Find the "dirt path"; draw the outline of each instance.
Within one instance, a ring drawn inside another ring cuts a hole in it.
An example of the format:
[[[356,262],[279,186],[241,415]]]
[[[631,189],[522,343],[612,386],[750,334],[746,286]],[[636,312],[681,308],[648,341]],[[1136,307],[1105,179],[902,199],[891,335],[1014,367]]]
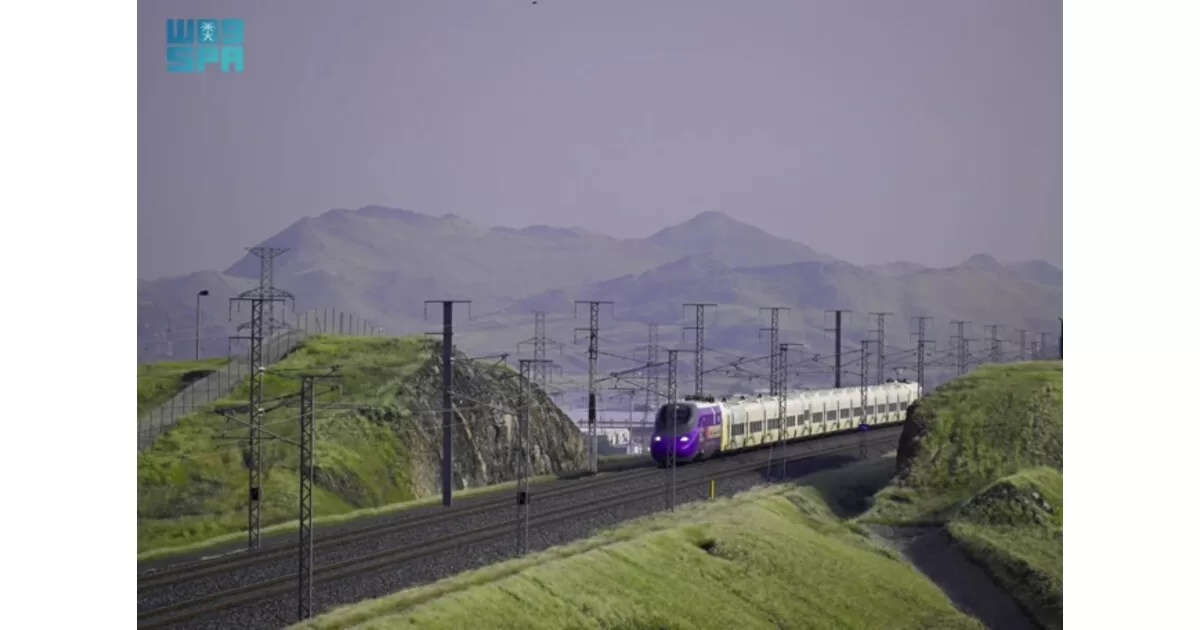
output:
[[[1039,626],[1028,616],[1014,599],[994,582],[988,574],[955,545],[943,527],[894,527],[873,525],[868,528],[885,543],[900,552],[920,571],[941,588],[960,610],[975,617],[993,630],[1039,630]]]

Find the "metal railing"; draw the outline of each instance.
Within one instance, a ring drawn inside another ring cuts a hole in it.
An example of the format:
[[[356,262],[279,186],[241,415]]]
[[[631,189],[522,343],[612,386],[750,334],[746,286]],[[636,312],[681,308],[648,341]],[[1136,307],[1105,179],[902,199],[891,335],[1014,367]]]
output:
[[[247,350],[221,368],[189,384],[169,400],[139,417],[138,422],[138,449],[142,450],[152,445],[156,439],[178,423],[185,416],[204,409],[212,403],[229,395],[251,373],[250,357]],[[365,320],[335,309],[314,309],[306,312],[295,314],[291,329],[277,333],[263,342],[262,359],[264,365],[271,365],[281,360],[301,345],[308,336],[314,334],[353,335],[379,335],[383,330]]]

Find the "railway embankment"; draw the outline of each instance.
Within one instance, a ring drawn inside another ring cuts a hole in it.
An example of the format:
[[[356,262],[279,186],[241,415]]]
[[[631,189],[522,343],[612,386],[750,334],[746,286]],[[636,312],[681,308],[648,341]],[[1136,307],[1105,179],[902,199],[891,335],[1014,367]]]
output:
[[[966,555],[1019,604],[1026,616],[1045,629],[1062,628],[1062,527],[1063,523],[1062,430],[1062,362],[1032,362],[985,366],[943,385],[910,408],[899,446],[894,479],[874,496],[871,508],[856,520],[903,551],[918,567],[961,603],[979,593],[963,592],[957,557]],[[994,608],[997,603],[985,601],[975,605]]]
[[[335,337],[313,336],[264,376],[265,428],[270,433],[262,448],[262,520],[264,534],[293,527],[298,499],[298,448],[286,440],[298,439],[298,407],[299,373],[339,366],[340,389],[317,385],[314,513],[327,517],[428,497],[440,491],[441,432],[440,361],[437,342],[423,338]],[[247,403],[249,386],[243,382],[226,398],[185,417],[138,457],[138,557],[175,548],[231,541],[245,530],[247,480],[245,428],[213,410]],[[453,363],[456,396],[454,473],[456,489],[473,489],[512,481],[515,477],[519,377],[509,366],[489,360],[473,361],[459,354]],[[545,394],[533,387],[530,421],[532,475],[539,476],[582,468],[587,453],[579,431]]]
[[[774,485],[711,501],[685,504],[672,513],[662,513],[631,521],[588,538],[328,612],[292,628],[323,629],[414,627],[437,629],[480,627],[532,630],[569,628],[765,628],[794,627],[831,628],[983,628],[977,620],[955,608],[953,602],[899,554],[876,541],[869,531],[840,517],[862,500],[863,487],[883,485],[891,474],[892,458],[877,459],[804,477],[798,485]]]

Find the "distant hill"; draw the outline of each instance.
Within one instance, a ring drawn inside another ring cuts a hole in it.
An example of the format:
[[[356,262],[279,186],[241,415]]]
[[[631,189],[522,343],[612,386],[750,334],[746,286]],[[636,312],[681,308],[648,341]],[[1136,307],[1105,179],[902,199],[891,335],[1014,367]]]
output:
[[[833,260],[831,256],[817,252],[806,245],[773,236],[758,228],[738,221],[721,212],[704,212],[681,224],[665,228],[654,234],[646,240],[680,257],[707,254],[728,267],[745,267],[771,265],[814,260]]]
[[[876,324],[865,316],[872,312],[890,312],[888,341],[898,347],[909,347],[909,319],[918,316],[933,316],[941,320],[930,333],[945,337],[950,319],[968,320],[978,325],[999,324],[1003,330],[1057,330],[1056,318],[1061,312],[1061,289],[1020,278],[1004,267],[961,266],[945,269],[927,269],[899,275],[886,274],[840,261],[826,262],[809,261],[782,265],[731,269],[705,254],[673,261],[650,270],[597,283],[553,290],[519,301],[506,311],[511,318],[536,310],[569,313],[575,299],[613,300],[617,305],[617,317],[624,322],[649,322],[674,323],[684,321],[683,302],[709,302],[719,304],[705,338],[715,347],[740,348],[759,345],[756,329],[766,323],[759,307],[777,306],[790,308],[783,322],[793,335],[790,339],[816,348],[826,344],[827,309],[849,309],[854,313],[844,325],[846,333],[856,339]]]
[[[577,228],[534,226],[518,229],[482,226],[452,215],[438,217],[372,205],[358,210],[333,210],[294,223],[260,244],[289,249],[274,262],[274,285],[295,294],[297,311],[334,308],[378,323],[387,333],[420,333],[436,329],[437,313],[424,317],[425,299],[472,299],[470,322],[462,308],[460,346],[472,354],[512,351],[517,342],[533,336],[533,309],[548,311],[549,335],[571,343],[575,326],[586,326],[586,310],[576,321],[574,300],[615,300],[617,320],[604,313],[604,342],[611,352],[633,353],[646,343],[646,321],[663,325],[663,345],[683,344],[677,325],[684,319],[683,302],[713,302],[721,305],[710,319],[710,342],[741,353],[759,352],[760,306],[789,306],[793,311],[784,318],[792,340],[827,346],[825,308],[852,308],[856,312],[847,323],[847,336],[868,330],[867,311],[891,311],[895,345],[910,347],[903,318],[918,314],[1041,330],[1056,330],[1061,307],[1061,271],[1042,260],[1005,265],[984,254],[949,269],[931,269],[911,263],[861,267],[837,260],[806,245],[778,238],[719,212],[707,212],[642,239],[621,239]],[[258,284],[259,260],[249,253],[222,272],[207,271],[139,283],[139,359],[162,358],[168,340],[174,340],[174,356],[189,356],[193,349],[197,290],[210,290],[201,301],[202,355],[224,353],[229,331],[250,317],[246,308],[230,322],[228,297]],[[570,371],[581,367],[579,356],[556,358]]]

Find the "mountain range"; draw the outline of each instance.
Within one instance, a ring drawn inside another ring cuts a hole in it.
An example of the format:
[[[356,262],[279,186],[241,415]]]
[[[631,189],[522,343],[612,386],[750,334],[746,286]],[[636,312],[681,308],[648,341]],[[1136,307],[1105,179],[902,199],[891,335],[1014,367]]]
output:
[[[389,333],[420,333],[437,329],[436,312],[426,322],[424,300],[470,299],[470,315],[456,322],[457,344],[470,354],[513,352],[518,342],[534,336],[534,310],[546,311],[547,335],[567,348],[552,357],[571,373],[580,370],[585,359],[573,342],[574,328],[587,326],[586,307],[576,316],[575,300],[611,300],[601,316],[601,346],[613,370],[621,366],[612,355],[631,356],[647,343],[647,323],[659,323],[661,345],[685,348],[681,327],[692,323],[682,304],[699,302],[719,304],[706,318],[705,345],[722,354],[747,356],[767,351],[757,331],[768,322],[759,307],[787,307],[781,321],[781,339],[816,349],[831,346],[829,309],[851,309],[843,337],[848,348],[876,325],[867,313],[888,311],[886,344],[910,348],[909,319],[918,316],[934,316],[932,334],[944,349],[952,320],[970,320],[968,336],[983,337],[982,324],[998,324],[1007,338],[1017,329],[1057,333],[1062,304],[1062,269],[1042,260],[1002,263],[982,253],[949,268],[932,268],[908,262],[861,266],[842,261],[809,246],[778,237],[719,212],[706,212],[641,239],[620,239],[588,230],[537,225],[519,229],[482,226],[453,215],[435,217],[405,210],[372,206],[354,210],[335,210],[299,220],[258,245],[288,249],[274,261],[274,285],[295,295],[295,311],[334,308],[371,321]],[[228,298],[258,284],[259,258],[248,253],[226,269],[138,282],[139,361],[191,354],[198,290],[210,292],[199,302],[204,355],[226,352],[225,336],[248,315],[246,308],[229,323]]]

